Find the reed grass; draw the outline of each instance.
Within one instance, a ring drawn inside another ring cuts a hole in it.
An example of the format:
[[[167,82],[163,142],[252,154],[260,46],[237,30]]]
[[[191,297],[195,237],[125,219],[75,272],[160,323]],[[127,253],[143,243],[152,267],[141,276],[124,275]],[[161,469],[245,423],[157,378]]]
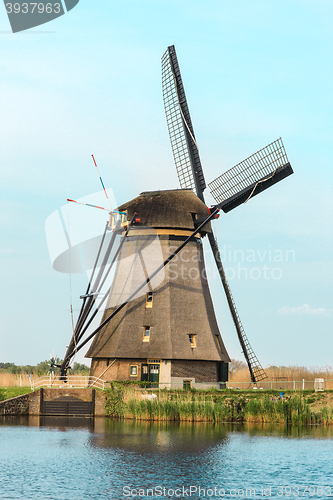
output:
[[[293,389],[292,385],[293,381],[299,381],[312,382],[317,378],[325,378],[325,389],[333,390],[333,366],[317,367],[310,367],[298,366],[294,366],[271,366],[264,369],[268,378],[260,383],[264,388],[273,381],[273,388],[279,388],[280,384],[283,389]],[[229,385],[232,385],[236,383],[251,383],[249,371],[245,363],[234,360],[232,360],[229,381]],[[296,387],[300,389],[302,387]]]
[[[0,387],[20,387],[20,382],[22,387],[30,387],[30,378],[27,377],[27,374],[21,374],[21,379],[19,374],[12,374],[4,372],[0,373]]]
[[[242,391],[156,391],[156,399],[142,399],[142,390],[131,390],[129,394],[124,387],[119,399],[120,391],[109,390],[106,415],[139,420],[162,421],[195,422],[209,422],[213,423],[228,422],[275,423],[282,423],[288,425],[333,424],[333,406],[318,406],[321,397],[315,393],[289,394],[282,398],[279,397],[279,391],[270,391],[257,393]]]

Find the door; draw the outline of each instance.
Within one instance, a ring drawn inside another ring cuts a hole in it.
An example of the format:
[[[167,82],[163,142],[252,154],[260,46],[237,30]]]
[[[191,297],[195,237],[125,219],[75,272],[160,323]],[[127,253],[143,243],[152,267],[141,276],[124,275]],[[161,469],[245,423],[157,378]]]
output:
[[[158,364],[150,364],[146,363],[148,364],[142,364],[141,367],[141,380],[142,382],[146,382],[146,387],[149,388],[155,387],[159,387],[159,383],[160,365]]]
[[[142,364],[141,367],[141,381],[146,382],[148,382],[149,378],[148,368],[148,364]]]
[[[160,365],[158,364],[150,364],[149,367],[149,377],[150,387],[159,387],[159,381]]]

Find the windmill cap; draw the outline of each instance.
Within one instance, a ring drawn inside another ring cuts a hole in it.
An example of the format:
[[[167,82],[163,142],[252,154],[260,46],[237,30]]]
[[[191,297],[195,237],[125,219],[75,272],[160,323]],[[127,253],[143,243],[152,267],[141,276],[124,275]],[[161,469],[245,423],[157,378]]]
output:
[[[127,211],[127,219],[130,220],[136,211],[140,220],[139,225],[157,228],[162,228],[185,229],[194,231],[195,227],[194,220],[209,216],[209,211],[206,205],[189,189],[177,189],[175,190],[169,190],[144,192],[132,200],[118,207],[118,211]],[[211,226],[209,222],[204,227],[201,233],[211,232]]]

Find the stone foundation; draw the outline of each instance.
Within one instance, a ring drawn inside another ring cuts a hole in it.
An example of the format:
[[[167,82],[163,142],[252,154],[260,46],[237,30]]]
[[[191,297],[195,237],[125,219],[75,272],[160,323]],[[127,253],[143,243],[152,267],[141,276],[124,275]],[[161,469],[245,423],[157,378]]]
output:
[[[29,394],[26,394],[5,400],[0,402],[0,415],[29,415]]]
[[[104,392],[99,391],[92,389],[52,389],[47,388],[43,389],[40,389],[32,393],[19,396],[0,402],[0,415],[42,415],[42,401],[51,401],[54,399],[64,397],[73,397],[78,398],[83,401],[94,401],[94,416],[104,416],[105,412],[105,404],[106,396]]]

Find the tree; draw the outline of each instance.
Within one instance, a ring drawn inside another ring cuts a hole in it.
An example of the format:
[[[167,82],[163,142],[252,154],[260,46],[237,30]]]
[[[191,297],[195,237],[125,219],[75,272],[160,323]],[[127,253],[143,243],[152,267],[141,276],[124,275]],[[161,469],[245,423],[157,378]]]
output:
[[[75,362],[72,369],[70,373],[75,374],[85,375],[89,375],[90,369],[88,366],[82,363]]]

